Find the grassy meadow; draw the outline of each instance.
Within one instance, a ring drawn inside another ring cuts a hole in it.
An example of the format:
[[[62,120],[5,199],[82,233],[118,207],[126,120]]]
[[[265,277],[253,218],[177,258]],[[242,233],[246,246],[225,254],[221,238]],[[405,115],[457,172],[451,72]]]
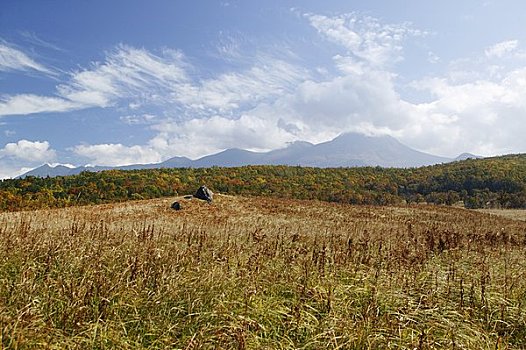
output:
[[[61,209],[0,213],[0,348],[13,349],[380,349],[526,349],[526,222],[515,218],[443,206],[369,207],[311,201],[225,196],[217,195],[212,205],[196,200],[182,200],[183,211],[170,210],[173,198]]]

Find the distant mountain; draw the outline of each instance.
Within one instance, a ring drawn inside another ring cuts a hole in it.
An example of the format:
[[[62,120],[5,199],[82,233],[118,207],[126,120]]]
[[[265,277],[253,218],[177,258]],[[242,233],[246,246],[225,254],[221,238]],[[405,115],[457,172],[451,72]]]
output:
[[[191,159],[184,157],[173,157],[159,164],[151,164],[157,167],[164,168],[181,168],[190,167],[193,161]]]
[[[437,156],[418,151],[404,145],[391,136],[367,136],[356,133],[345,133],[332,140],[318,144],[300,141],[291,143],[287,147],[267,152],[256,152],[240,149],[230,149],[194,160],[184,157],[177,157],[171,158],[161,163],[151,164],[138,164],[116,167],[86,167],[70,168],[63,166],[52,167],[47,164],[23,174],[19,177],[34,176],[38,177],[74,175],[84,171],[99,171],[111,169],[131,170],[135,169],[205,167],[219,166],[224,167],[235,167],[247,165],[282,165],[320,167],[342,167],[375,166],[405,168],[445,163],[457,160],[480,157],[465,153],[454,159]]]
[[[76,175],[84,171],[88,171],[97,172],[105,170],[113,169],[113,167],[109,167],[97,166],[93,167],[87,166],[73,167],[73,168],[61,165],[52,166],[48,164],[43,165],[23,174],[18,177],[23,178],[28,176],[43,177],[50,177],[63,176]]]
[[[227,150],[195,160],[191,165],[193,167],[209,167],[213,166],[234,167],[249,165],[257,165],[266,164],[265,159],[266,153],[261,153],[238,149],[227,149]]]
[[[330,141],[315,145],[307,152],[297,159],[300,165],[322,167],[374,166],[389,167],[414,167],[442,163],[451,161],[451,159],[436,156],[414,150],[404,145],[394,138],[390,136],[383,136],[373,137],[355,133],[347,133],[341,135]]]
[[[478,156],[470,153],[463,153],[454,159],[456,161],[460,161],[470,159],[479,159],[483,158],[482,156]]]
[[[51,177],[69,175],[75,175],[78,168],[73,168],[61,165],[52,166],[48,164],[45,164],[28,172],[20,176],[21,177],[31,176],[42,177],[50,176]]]

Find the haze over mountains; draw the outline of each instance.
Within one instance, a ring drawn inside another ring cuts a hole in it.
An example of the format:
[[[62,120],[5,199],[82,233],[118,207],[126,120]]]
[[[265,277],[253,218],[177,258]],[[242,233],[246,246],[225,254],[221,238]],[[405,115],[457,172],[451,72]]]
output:
[[[430,165],[478,157],[471,154],[465,153],[454,159],[437,156],[415,150],[401,143],[391,136],[367,136],[356,133],[345,133],[330,141],[317,144],[301,141],[294,142],[284,148],[265,152],[256,152],[240,149],[230,149],[194,160],[184,157],[174,157],[160,163],[150,164],[138,164],[114,167],[104,166],[87,167],[83,166],[74,168],[60,165],[55,167],[46,164],[30,171],[19,177],[31,176],[44,177],[64,176],[77,174],[83,171],[99,171],[113,169],[129,170],[134,169],[204,167],[218,166],[223,167],[234,167],[248,165],[281,165],[319,167],[343,167],[374,166],[404,168]]]

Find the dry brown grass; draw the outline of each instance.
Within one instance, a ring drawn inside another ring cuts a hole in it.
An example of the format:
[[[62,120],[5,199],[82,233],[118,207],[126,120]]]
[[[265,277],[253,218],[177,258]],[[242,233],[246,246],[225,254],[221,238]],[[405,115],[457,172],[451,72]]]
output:
[[[526,315],[524,309],[526,298],[526,223],[483,213],[444,207],[360,207],[318,202],[218,196],[213,205],[196,200],[182,201],[183,211],[171,211],[169,199],[55,210],[0,214],[0,348],[86,348],[275,349],[370,348],[463,349],[526,348]]]
[[[477,211],[490,214],[497,215],[507,218],[515,220],[519,220],[526,221],[526,210],[522,209],[478,209]]]

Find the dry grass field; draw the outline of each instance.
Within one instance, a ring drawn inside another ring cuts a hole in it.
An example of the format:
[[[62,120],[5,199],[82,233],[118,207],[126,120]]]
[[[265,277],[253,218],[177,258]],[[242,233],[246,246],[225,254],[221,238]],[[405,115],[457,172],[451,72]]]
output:
[[[511,219],[518,220],[526,221],[526,210],[522,209],[478,209],[477,211],[490,214],[497,215]]]
[[[386,207],[352,206],[319,202],[218,196],[212,205],[196,200],[182,201],[183,211],[170,210],[171,199],[133,202],[108,205],[0,214],[0,348],[21,349],[386,349],[526,349],[526,222],[489,214],[442,206]]]

